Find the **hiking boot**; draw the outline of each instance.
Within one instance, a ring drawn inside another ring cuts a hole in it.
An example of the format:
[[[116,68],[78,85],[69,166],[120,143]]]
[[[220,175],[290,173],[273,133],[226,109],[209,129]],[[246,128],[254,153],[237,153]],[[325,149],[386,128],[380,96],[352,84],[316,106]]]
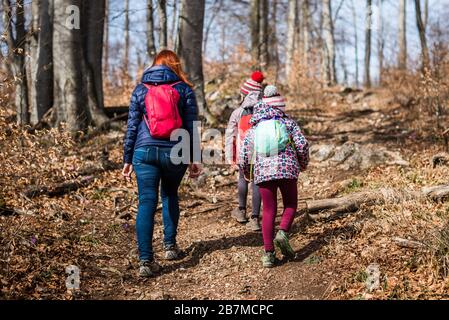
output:
[[[254,217],[250,219],[250,220],[246,225],[246,226],[249,230],[254,231],[256,232],[261,231],[261,226],[259,217]]]
[[[274,244],[280,249],[282,254],[286,257],[291,258],[295,257],[295,253],[290,244],[289,241],[287,234],[283,230],[279,230],[274,240]]]
[[[170,261],[179,259],[180,253],[180,251],[177,245],[170,245],[165,247],[165,259]]]
[[[153,260],[154,261],[141,261],[139,264],[139,276],[145,278],[153,277],[156,273],[160,272],[162,268],[157,262]]]
[[[246,210],[242,210],[238,208],[236,208],[236,209],[232,211],[232,217],[236,219],[238,223],[244,223],[248,222],[248,220],[246,216]]]
[[[262,257],[262,263],[264,268],[273,268],[275,264],[275,253],[273,252],[265,252]]]

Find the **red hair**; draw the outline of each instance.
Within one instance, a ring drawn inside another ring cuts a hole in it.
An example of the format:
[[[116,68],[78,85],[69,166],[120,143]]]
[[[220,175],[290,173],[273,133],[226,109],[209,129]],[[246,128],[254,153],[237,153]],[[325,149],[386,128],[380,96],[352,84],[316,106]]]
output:
[[[193,85],[188,79],[187,74],[183,71],[180,59],[179,58],[176,54],[176,53],[170,50],[163,50],[157,54],[154,60],[153,65],[154,66],[158,66],[163,65],[169,67],[180,79],[181,80],[191,87],[193,87]]]

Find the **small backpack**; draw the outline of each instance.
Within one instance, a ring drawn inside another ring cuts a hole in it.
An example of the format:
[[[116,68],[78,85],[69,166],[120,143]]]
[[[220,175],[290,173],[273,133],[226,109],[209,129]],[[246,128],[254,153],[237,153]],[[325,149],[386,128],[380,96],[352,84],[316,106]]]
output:
[[[247,132],[251,127],[250,121],[252,117],[253,113],[253,108],[245,108],[239,120],[238,127],[239,138],[240,142],[243,142]]]
[[[240,148],[243,144],[243,142],[246,136],[247,132],[251,127],[250,121],[252,117],[253,113],[253,108],[245,108],[239,120],[238,125],[238,136],[237,134],[238,139],[239,140],[235,141],[234,150],[238,150],[237,151],[232,159],[236,162],[240,161],[239,160],[239,152]]]
[[[178,105],[180,100],[180,96],[178,92],[174,87],[174,86],[182,82],[178,82],[171,84],[153,85],[143,84],[148,90],[145,100],[146,115],[144,119],[150,131],[151,136],[157,139],[169,139],[174,130],[182,128],[183,123],[179,112]]]
[[[285,150],[290,142],[290,136],[288,132],[287,128],[285,124],[282,120],[274,119],[271,119],[260,122],[256,127],[255,130],[255,150],[257,154],[266,157],[276,156],[281,152]]]

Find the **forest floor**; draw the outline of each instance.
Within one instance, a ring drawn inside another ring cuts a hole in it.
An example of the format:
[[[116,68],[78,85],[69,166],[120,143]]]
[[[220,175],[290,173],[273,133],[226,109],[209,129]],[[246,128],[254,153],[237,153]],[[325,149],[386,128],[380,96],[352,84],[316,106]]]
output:
[[[94,169],[101,162],[121,164],[123,132],[107,132],[81,143],[76,143],[60,129],[29,133],[19,129],[4,112],[1,116],[1,159],[4,170],[0,185],[0,299],[314,299],[418,299],[448,298],[449,281],[445,276],[449,249],[448,234],[449,204],[417,199],[362,207],[357,212],[320,221],[313,221],[304,214],[297,217],[292,232],[292,245],[298,254],[293,261],[281,260],[276,268],[268,270],[261,268],[262,238],[260,233],[253,233],[231,219],[230,214],[237,204],[235,174],[226,167],[206,167],[206,175],[198,182],[185,179],[180,191],[181,215],[178,240],[185,256],[179,261],[169,262],[159,259],[164,268],[161,274],[152,279],[142,280],[137,275],[138,264],[134,225],[137,204],[135,181],[128,183],[122,180],[119,169],[100,171]],[[362,167],[337,164],[313,156],[308,170],[298,180],[301,200],[327,198],[386,187],[417,190],[422,187],[448,183],[449,166],[444,165],[433,167],[430,162],[432,156],[444,150],[444,144],[427,130],[433,127],[432,119],[424,116],[417,122],[406,118],[408,110],[394,103],[384,91],[371,94],[365,94],[355,103],[338,94],[330,95],[330,103],[320,107],[301,105],[291,106],[289,113],[301,123],[314,148],[326,145],[341,146],[349,142],[374,150],[386,149],[399,155],[405,161],[379,163]],[[77,190],[61,196],[25,195],[30,186],[50,186],[80,178],[84,179]],[[75,264],[81,271],[81,287],[79,291],[67,291],[65,268]],[[366,281],[369,276],[365,268],[375,262],[380,269],[379,285],[372,291],[367,290]],[[157,257],[162,257],[162,226],[160,210],[157,215],[154,242]],[[417,248],[401,248],[392,240],[396,237],[411,239],[425,244]]]

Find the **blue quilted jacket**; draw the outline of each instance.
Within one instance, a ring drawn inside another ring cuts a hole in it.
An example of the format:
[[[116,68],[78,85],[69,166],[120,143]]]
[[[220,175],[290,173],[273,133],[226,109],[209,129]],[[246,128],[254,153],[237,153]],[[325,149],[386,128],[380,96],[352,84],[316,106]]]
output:
[[[144,101],[148,90],[143,84],[138,84],[132,95],[129,111],[127,132],[125,137],[124,146],[124,163],[132,164],[134,150],[141,147],[149,146],[172,147],[178,143],[168,140],[162,140],[153,138],[142,116],[146,114]],[[190,143],[192,149],[193,133],[193,122],[198,119],[198,110],[194,91],[186,84],[182,82],[174,87],[180,95],[179,109],[183,122],[183,128],[189,132],[190,136]],[[145,71],[142,78],[142,83],[150,84],[168,84],[180,81],[179,77],[169,68],[165,66],[154,66]]]

